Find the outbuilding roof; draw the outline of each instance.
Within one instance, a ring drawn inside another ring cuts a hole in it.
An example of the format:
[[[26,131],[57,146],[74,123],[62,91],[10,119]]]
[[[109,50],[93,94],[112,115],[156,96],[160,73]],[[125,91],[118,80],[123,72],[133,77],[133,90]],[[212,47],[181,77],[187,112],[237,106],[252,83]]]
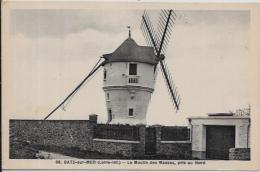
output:
[[[137,62],[146,63],[154,65],[158,62],[157,59],[157,58],[154,53],[153,47],[144,46],[140,46],[130,37],[129,37],[112,53],[108,54],[104,54],[103,57],[105,58],[105,62],[103,63],[118,62]]]

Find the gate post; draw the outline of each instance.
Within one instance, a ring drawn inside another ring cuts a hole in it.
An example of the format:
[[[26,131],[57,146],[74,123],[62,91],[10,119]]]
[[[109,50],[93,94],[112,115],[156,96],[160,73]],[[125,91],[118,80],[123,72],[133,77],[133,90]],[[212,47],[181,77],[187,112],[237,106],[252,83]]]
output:
[[[161,125],[153,125],[154,129],[155,127],[156,133],[156,154],[160,154],[161,142]]]
[[[141,156],[141,157],[145,155],[145,140],[146,126],[142,124],[138,124],[137,126],[139,127],[139,131],[140,143],[137,145],[136,150],[137,148],[137,153],[138,155],[136,156]]]

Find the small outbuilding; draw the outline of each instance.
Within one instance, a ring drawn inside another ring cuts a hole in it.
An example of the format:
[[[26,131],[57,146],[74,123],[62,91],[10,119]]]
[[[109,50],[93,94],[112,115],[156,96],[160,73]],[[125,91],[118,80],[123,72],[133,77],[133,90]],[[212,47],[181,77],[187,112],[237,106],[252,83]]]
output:
[[[210,114],[206,117],[194,117],[188,118],[189,122],[189,126],[191,130],[192,154],[193,158],[198,159],[229,159],[233,160],[235,159],[246,160],[250,159],[250,119],[249,115],[237,115],[233,113],[216,113]]]

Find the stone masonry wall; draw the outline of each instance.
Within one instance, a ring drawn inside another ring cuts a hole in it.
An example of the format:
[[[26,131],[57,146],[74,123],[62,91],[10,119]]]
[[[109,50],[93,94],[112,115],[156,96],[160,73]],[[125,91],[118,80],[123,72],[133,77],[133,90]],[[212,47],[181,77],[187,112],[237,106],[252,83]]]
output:
[[[10,144],[12,140],[17,140],[29,142],[34,145],[56,146],[63,147],[76,147],[84,150],[91,149],[92,145],[93,127],[94,123],[90,122],[86,120],[45,120],[47,121],[39,120],[10,120]]]
[[[138,125],[139,129],[139,137],[140,137],[138,141],[123,140],[105,139],[93,139],[93,145],[92,150],[95,151],[103,153],[111,154],[115,154],[122,155],[126,157],[140,157],[144,155],[145,151],[145,125]]]
[[[37,145],[58,147],[59,149],[74,148],[85,150],[97,151],[97,152],[127,157],[144,157],[145,153],[146,126],[142,125],[139,125],[139,135],[140,139],[135,141],[125,140],[101,139],[93,139],[94,129],[95,124],[97,123],[86,120],[45,120],[47,121],[39,120],[10,120],[10,144],[19,141],[28,143],[32,145]],[[161,127],[156,125],[156,154],[176,159],[189,159],[191,152],[191,143],[188,141],[184,142],[172,141],[161,141]]]
[[[102,141],[98,141],[94,139],[93,142],[93,146],[92,150],[95,151],[102,153],[117,155],[122,155],[126,157],[130,157],[134,156],[132,150],[133,145],[138,145],[139,143],[131,143],[124,142],[126,143],[120,142]]]
[[[157,125],[159,126],[155,126],[156,128],[156,154],[161,155],[167,156],[171,157],[175,159],[190,159],[191,157],[191,142],[189,141],[162,141],[161,137],[162,133],[161,126]]]
[[[229,151],[229,159],[232,160],[250,160],[250,148],[231,148]]]
[[[176,159],[190,159],[191,157],[191,143],[184,143],[186,142],[180,143],[175,143],[171,142],[173,143],[161,143],[158,147],[158,149],[157,154],[164,155],[168,156],[173,157]]]

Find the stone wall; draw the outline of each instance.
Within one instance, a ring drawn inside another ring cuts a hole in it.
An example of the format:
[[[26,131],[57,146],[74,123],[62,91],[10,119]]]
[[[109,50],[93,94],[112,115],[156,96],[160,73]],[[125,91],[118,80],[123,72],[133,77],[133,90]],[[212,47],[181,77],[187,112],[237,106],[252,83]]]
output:
[[[159,155],[167,156],[176,159],[190,159],[191,157],[191,144],[190,140],[184,141],[170,141],[162,140],[162,127],[159,125],[153,127],[157,128],[156,129],[156,154]],[[172,127],[174,128],[179,129],[178,127]],[[184,127],[179,127],[182,128]],[[188,133],[188,130],[187,131]]]
[[[137,153],[134,148],[139,147],[137,146],[141,143],[138,141],[123,141],[117,140],[99,139],[94,139],[93,141],[93,145],[92,150],[95,151],[108,154],[118,155],[122,155],[126,157],[134,157],[138,155],[138,151]]]
[[[162,155],[168,156],[173,158],[176,159],[191,159],[191,143],[189,142],[183,142],[165,141],[161,141],[161,143],[157,146],[158,150],[157,149],[157,154]]]
[[[94,122],[86,120],[45,120],[47,121],[39,120],[10,120],[10,145],[14,145],[15,141],[19,146],[19,143],[23,143],[31,145],[36,145],[40,146],[51,147],[59,152],[58,150],[67,150],[68,148],[72,149],[93,151],[111,155],[117,157],[124,159],[125,157],[131,158],[138,157],[145,158],[146,125],[137,125],[139,132],[139,140],[125,140],[115,139],[93,138],[94,128],[98,125]],[[191,150],[191,143],[188,141],[169,141],[161,140],[161,126],[153,126],[156,127],[156,156],[168,157],[171,159],[189,159]],[[12,152],[17,150],[14,146],[10,146],[10,152],[16,155],[20,152]]]
[[[124,140],[129,140],[136,141],[140,140],[139,129],[141,129],[137,126],[135,125],[129,126],[131,125],[109,124],[97,124],[94,129],[94,133],[93,138],[105,139]]]
[[[231,148],[229,151],[229,159],[232,160],[250,160],[250,148]]]
[[[84,150],[91,149],[92,145],[93,127],[94,123],[90,122],[86,120],[45,120],[47,121],[39,120],[10,120],[9,126],[10,130],[10,142],[17,140],[24,141],[34,145],[40,145],[66,147],[76,147]]]
[[[126,157],[139,157],[144,156],[145,150],[145,125],[137,125],[139,130],[139,137],[141,137],[137,140],[122,140],[108,139],[104,139],[94,138],[93,141],[93,145],[92,150],[95,151],[103,153],[110,154],[122,155]]]

